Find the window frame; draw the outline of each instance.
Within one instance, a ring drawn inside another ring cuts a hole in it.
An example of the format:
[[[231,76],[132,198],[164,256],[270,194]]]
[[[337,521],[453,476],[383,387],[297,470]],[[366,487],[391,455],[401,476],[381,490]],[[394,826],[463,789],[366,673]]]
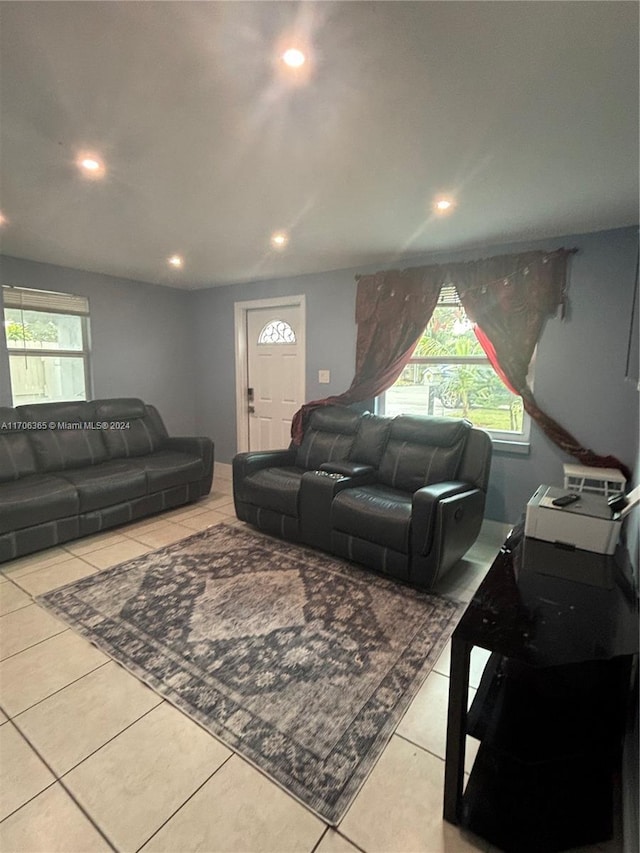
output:
[[[2,289],[3,301],[3,326],[8,358],[12,406],[23,405],[15,401],[14,380],[11,370],[11,356],[36,356],[62,359],[81,358],[83,362],[84,384],[84,401],[92,399],[92,387],[91,351],[89,302],[87,298],[73,294],[4,285]],[[6,330],[8,325],[7,310],[18,310],[50,315],[55,314],[63,316],[76,316],[80,318],[82,344],[81,349],[53,349],[41,347],[29,347],[27,341],[22,341],[23,346],[15,346],[9,341]],[[41,402],[68,402],[61,400],[44,400]]]
[[[494,449],[513,453],[528,454],[530,446],[530,433],[531,419],[527,412],[523,410],[522,421],[522,431],[517,433],[507,430],[498,430],[482,427],[491,437]],[[423,356],[411,357],[405,366],[413,364],[426,365],[477,365],[495,370],[486,355],[463,356],[450,355],[452,356]],[[435,308],[464,309],[453,286],[444,286]],[[375,413],[381,415],[385,414],[386,391],[375,398]],[[530,379],[531,388],[533,385],[533,375]],[[531,361],[533,366],[535,358]],[[426,327],[421,336],[426,332]]]

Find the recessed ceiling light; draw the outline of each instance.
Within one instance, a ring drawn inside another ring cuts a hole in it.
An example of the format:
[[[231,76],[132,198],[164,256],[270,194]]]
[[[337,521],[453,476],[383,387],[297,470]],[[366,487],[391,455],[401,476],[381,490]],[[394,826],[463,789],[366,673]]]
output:
[[[5,215],[0,211],[0,227],[4,226],[4,225],[8,224],[8,221]]]
[[[177,269],[182,268],[184,263],[183,259],[180,255],[174,254],[168,258],[168,263],[173,267]]]
[[[292,68],[299,68],[305,63],[306,59],[305,54],[297,48],[289,48],[282,54],[282,59],[285,64]]]
[[[84,153],[79,156],[76,161],[77,166],[86,177],[93,178],[100,178],[105,175],[106,169],[102,160],[93,154],[88,154]]]
[[[453,201],[447,198],[441,198],[436,200],[435,207],[438,212],[443,213],[451,210],[453,206]]]
[[[289,242],[289,238],[288,234],[284,231],[279,231],[273,233],[270,239],[270,242],[273,248],[278,249],[284,249]]]

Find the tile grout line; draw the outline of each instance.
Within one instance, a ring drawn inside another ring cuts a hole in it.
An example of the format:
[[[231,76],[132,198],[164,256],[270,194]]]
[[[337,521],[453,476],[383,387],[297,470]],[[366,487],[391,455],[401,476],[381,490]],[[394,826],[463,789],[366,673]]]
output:
[[[67,687],[80,681],[86,676],[113,661],[110,657],[108,660],[89,670],[46,696],[42,697],[32,704],[27,707],[22,709],[11,717],[6,707],[0,704],[0,710],[11,720],[23,713],[35,707],[51,697],[59,693]],[[60,636],[57,634],[53,636]],[[72,629],[66,629],[70,631]]]
[[[115,740],[126,731],[143,719],[153,711],[157,709],[160,705],[164,704],[165,700],[158,696],[159,701],[156,704],[149,708],[138,717],[130,722],[114,735],[109,738],[71,767],[64,771],[65,772],[57,776],[57,780],[62,781],[70,773],[74,771],[108,744]]]
[[[345,834],[335,826],[326,825],[325,830],[311,850],[310,853],[316,853],[324,840],[332,830],[337,835],[348,843],[348,844],[361,853],[367,853],[367,851],[352,840]]]
[[[443,757],[410,739],[410,738],[404,735],[400,734],[396,731],[395,731],[393,735],[401,739],[412,746],[444,763],[446,761]]]
[[[331,828],[327,825],[322,833],[321,833],[320,837],[311,849],[310,853],[315,853],[322,842],[329,832]]]
[[[110,743],[146,716],[152,711],[158,708],[165,700],[158,696],[158,702],[154,705],[143,712],[140,716],[126,724],[123,728],[106,740],[76,763],[59,775],[51,766],[51,771],[55,776],[57,781],[61,781],[70,773],[79,767],[87,760],[98,752],[105,746]],[[29,740],[28,734],[20,727],[18,718],[23,714],[37,706],[40,703],[36,703],[10,720],[18,730],[34,751],[49,767],[49,765],[39,751]],[[77,684],[84,676],[71,684]]]
[[[68,561],[66,557],[63,558],[50,563],[42,564],[23,572],[20,576],[13,576],[7,573],[13,570],[10,568],[4,568],[0,569],[0,572],[6,580],[14,582],[14,583],[21,578],[45,569],[50,569],[58,565]],[[66,553],[69,554],[68,550]]]
[[[230,750],[230,754],[186,799],[185,801],[172,812],[136,850],[135,853],[139,853],[158,833],[211,779],[234,757],[238,754]]]
[[[71,630],[68,626],[66,626],[61,621],[61,630],[39,640],[3,658],[0,658],[0,665],[6,661],[10,660],[18,655],[46,642],[51,639],[60,635],[61,634]],[[22,609],[27,609],[27,607],[38,606],[35,602],[33,602]],[[4,614],[8,616],[9,614]]]
[[[19,582],[24,578],[30,577],[38,572],[52,569],[59,568],[70,560],[65,559],[52,564],[39,567],[29,572],[25,572],[21,575],[16,577],[7,577],[5,574],[5,578],[13,583],[20,589],[32,598],[35,603],[36,596],[38,597],[68,584],[60,584],[60,587],[54,587],[35,594],[21,586]],[[72,553],[71,558],[80,560],[90,567],[96,572],[101,571],[82,556]],[[75,583],[73,580],[66,583]]]
[[[30,606],[33,602],[33,596],[25,590],[12,578],[2,576],[2,582],[10,584],[15,589],[16,589],[31,599],[27,604],[23,604],[8,611],[0,614],[0,620],[6,616],[10,615],[12,613]]]
[[[76,558],[81,560],[94,568],[98,568],[86,560],[85,556],[98,550],[102,550],[112,546],[103,544],[82,554],[78,554],[70,550],[67,542],[54,546],[62,549],[71,558]],[[23,577],[42,570],[52,568],[55,566],[68,561],[68,558],[61,555],[61,559],[53,558],[51,563],[47,562],[43,565],[39,565],[24,572],[18,577]],[[127,538],[136,541],[133,535],[126,532],[117,526],[89,535],[93,536],[97,536],[103,533],[106,535],[114,534],[121,535]],[[179,520],[174,521],[172,518],[163,518],[161,512],[158,516],[148,516],[149,519],[156,517],[157,522],[148,521],[149,524],[156,524],[169,523],[184,526],[180,524]],[[4,580],[10,581],[16,584],[16,579],[6,573],[11,571],[11,567],[6,568],[0,568],[0,574]],[[194,516],[211,511],[217,511],[215,506],[201,507],[194,512]],[[220,501],[220,505],[225,505],[234,501],[231,495],[228,501]],[[80,536],[68,542],[83,542],[84,537]],[[26,555],[17,559],[27,559],[30,555]],[[32,555],[36,555],[41,552],[36,551]],[[111,543],[115,545],[120,543]],[[8,564],[13,561],[7,561]],[[171,513],[171,510],[166,511]],[[138,543],[144,545],[145,543]]]
[[[54,777],[53,781],[42,789],[35,795],[27,800],[0,821],[0,824],[4,823],[10,817],[18,812],[48,789],[59,784],[80,811],[112,850],[118,853],[116,846],[110,840],[103,830],[97,824],[92,817],[78,801],[72,791],[70,791],[63,781],[20,729],[15,724],[11,718],[9,721],[20,736]]]
[[[141,850],[175,815],[179,811],[184,807],[188,801],[194,797],[197,792],[209,781],[210,781],[222,767],[226,765],[230,758],[237,754],[234,750],[223,762],[222,762],[198,788],[173,812],[169,816],[146,840],[137,850]],[[157,708],[164,700],[160,698],[159,702],[135,720],[130,723],[123,729],[91,753],[83,758],[83,759],[63,774],[65,776],[93,755],[100,749],[108,743],[113,740],[141,719],[153,710]],[[54,774],[56,781],[60,781],[63,788],[80,809],[87,817],[91,823],[105,839],[111,848],[115,850],[116,849],[109,840],[95,823],[89,814],[85,810],[82,806],[76,799],[66,786],[62,782],[62,777]],[[333,831],[339,836],[343,838],[351,844],[358,850],[363,850],[359,847],[346,836],[335,827],[330,827],[325,824],[325,828],[320,837],[320,838],[313,848],[313,851],[317,850],[318,847],[322,841],[327,835],[328,832]],[[86,676],[95,671],[103,666],[107,663],[111,662],[115,662],[116,664],[118,663],[111,658],[109,660],[85,674],[59,690],[55,691],[47,697],[45,697],[38,702],[31,706],[30,708],[34,707],[41,702],[44,701],[59,692],[66,687],[72,684],[76,683]],[[406,741],[422,751],[428,753],[441,760],[440,756],[438,756],[425,749],[418,744],[415,743],[408,738],[399,735],[397,736]],[[104,569],[101,569],[94,566],[88,560],[84,559],[83,555],[72,554],[71,552],[66,552],[75,558],[82,559],[86,563],[93,569],[96,571],[104,571]],[[24,736],[18,725],[14,722],[13,718],[9,717],[9,721],[13,723],[14,728],[18,729],[22,737],[29,743],[28,739]],[[219,512],[219,510],[214,507],[206,508],[201,511],[204,513],[211,511],[209,510]],[[128,534],[123,534],[126,538],[134,541],[139,542],[132,535]],[[38,571],[45,568],[52,568],[58,563],[54,563],[49,566],[45,566],[34,570],[34,571]],[[37,750],[34,751],[47,767],[50,769],[48,764],[42,758],[39,754]],[[19,585],[14,582],[12,578],[6,578],[7,580],[11,580],[17,588],[22,589]],[[179,521],[171,521],[172,525],[174,523],[181,526]],[[183,538],[187,538],[187,536],[193,535],[191,531]],[[445,677],[449,677],[443,673],[437,673]],[[25,712],[29,709],[25,709],[19,713],[21,714]],[[101,550],[101,548],[97,548],[93,551]],[[47,786],[44,790],[52,786]],[[92,552],[87,552],[87,554],[94,553]],[[232,502],[230,501],[223,504],[230,503]],[[144,545],[147,543],[138,543]],[[60,561],[59,560],[60,564],[65,561]],[[394,731],[394,735],[398,732]],[[109,547],[108,545],[102,547]],[[31,595],[30,592],[26,594]],[[173,542],[168,544],[174,544]],[[57,636],[56,634],[51,636]],[[39,643],[33,644],[38,645]],[[26,592],[25,590],[22,591]]]

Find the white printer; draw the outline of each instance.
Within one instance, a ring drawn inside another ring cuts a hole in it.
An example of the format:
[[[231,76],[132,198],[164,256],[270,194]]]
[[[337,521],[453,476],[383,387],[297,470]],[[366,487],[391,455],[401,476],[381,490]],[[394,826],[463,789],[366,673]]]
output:
[[[525,536],[532,538],[601,554],[613,554],[619,539],[622,522],[622,513],[614,513],[608,504],[605,496],[582,492],[574,494],[573,502],[564,506],[554,505],[553,501],[567,495],[567,490],[557,487],[541,485],[526,505]]]
[[[583,492],[575,493],[562,488],[541,485],[527,504],[523,555],[520,564],[514,565],[519,584],[533,582],[536,575],[545,575],[598,587],[613,588],[620,553],[615,553],[624,518],[640,500],[640,487],[636,487],[629,495],[608,496]]]

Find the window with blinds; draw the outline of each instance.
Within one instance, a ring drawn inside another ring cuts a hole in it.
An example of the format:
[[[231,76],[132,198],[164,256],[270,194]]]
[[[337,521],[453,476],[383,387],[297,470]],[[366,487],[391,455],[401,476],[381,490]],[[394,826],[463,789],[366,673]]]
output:
[[[9,359],[13,405],[87,399],[90,394],[89,363],[89,304],[85,297],[72,294],[7,286],[3,286],[4,326]]]

